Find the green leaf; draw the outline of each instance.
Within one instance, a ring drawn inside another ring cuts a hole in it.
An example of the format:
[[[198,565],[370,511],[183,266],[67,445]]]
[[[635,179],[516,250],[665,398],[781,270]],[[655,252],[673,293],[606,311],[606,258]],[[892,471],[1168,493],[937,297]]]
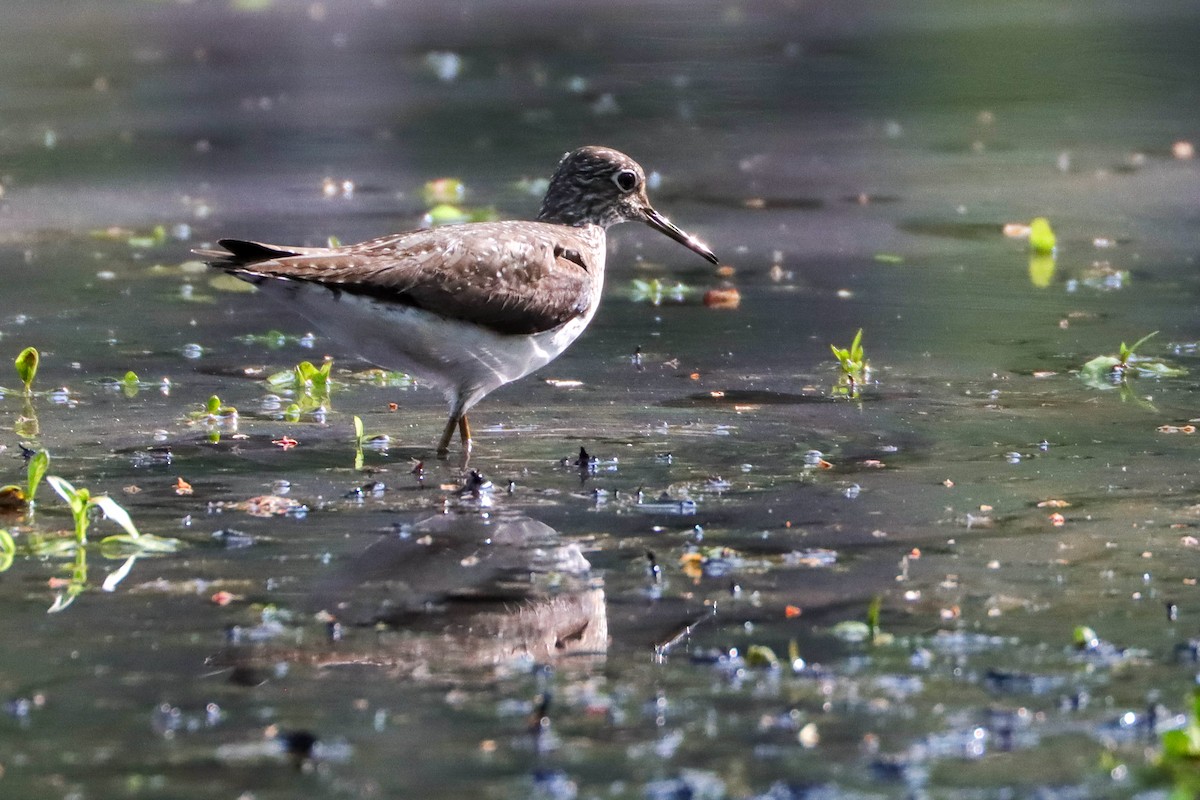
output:
[[[860,363],[862,362],[864,354],[862,344],[863,330],[861,327],[857,332],[850,349],[851,357],[853,361]]]
[[[220,399],[217,395],[213,395],[206,401],[205,410],[209,415],[216,415],[220,412],[222,404]]]
[[[1154,331],[1135,342],[1133,346],[1127,348],[1124,342],[1121,343],[1120,348],[1121,361],[1123,363],[1138,350],[1140,346],[1153,337],[1157,335],[1159,331]]]
[[[0,573],[7,571],[13,564],[16,552],[16,545],[14,540],[10,533],[5,529],[0,528]]]
[[[37,349],[31,347],[27,347],[18,355],[14,362],[19,378],[25,386],[26,392],[29,392],[37,372],[40,360],[40,355]]]
[[[1038,217],[1031,222],[1029,239],[1031,248],[1038,254],[1052,254],[1056,247],[1056,238],[1049,222],[1045,217]]]
[[[1165,731],[1161,738],[1164,758],[1186,758],[1190,756],[1190,741],[1187,733],[1183,730],[1176,730]]]
[[[356,415],[353,418],[353,422],[356,441],[361,442],[364,436],[364,426],[360,417]]]
[[[140,535],[127,511],[108,495],[97,495],[90,500],[91,504],[100,508],[107,518],[117,523],[134,539],[138,538]]]
[[[43,449],[34,454],[30,459],[27,470],[26,498],[28,503],[33,503],[37,489],[41,481],[46,474],[50,461],[49,451]]]
[[[69,504],[73,506],[78,494],[78,493],[71,483],[57,476],[50,475],[45,478],[59,496]]]
[[[141,383],[139,377],[134,371],[127,371],[122,380],[123,384],[135,386]]]
[[[292,387],[297,384],[297,373],[295,369],[277,372],[272,374],[266,378],[266,382],[273,387],[283,388]]]
[[[1085,383],[1094,388],[1111,389],[1114,385],[1112,380],[1115,369],[1124,362],[1113,356],[1097,356],[1082,366],[1080,372],[1080,377]]]

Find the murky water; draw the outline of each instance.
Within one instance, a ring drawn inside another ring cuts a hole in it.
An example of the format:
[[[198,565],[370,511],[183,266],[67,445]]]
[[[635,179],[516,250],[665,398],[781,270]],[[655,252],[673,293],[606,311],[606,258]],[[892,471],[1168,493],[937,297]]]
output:
[[[86,550],[55,546],[72,517],[45,483],[33,512],[7,516],[18,552],[0,576],[5,626],[0,654],[0,792],[6,797],[548,797],[713,798],[1166,796],[1156,764],[1163,731],[1183,724],[1196,674],[1197,469],[1200,165],[1185,146],[1200,139],[1194,3],[812,3],[784,6],[606,4],[563,11],[534,4],[17,2],[0,11],[0,349],[7,363],[28,345],[43,356],[28,404],[14,370],[2,375],[3,481],[23,482],[22,444],[51,452],[50,473],[117,499],[143,532],[180,540],[175,553],[137,556],[98,541],[120,528],[97,518]],[[402,383],[373,383],[350,353],[190,262],[189,250],[228,235],[310,245],[354,241],[420,224],[425,181],[450,176],[466,182],[468,205],[519,218],[536,212],[537,186],[563,151],[590,141],[619,147],[659,174],[655,205],[707,241],[735,271],[727,276],[643,228],[614,229],[605,302],[585,336],[543,372],[491,394],[473,413],[480,486],[431,452],[446,415],[440,395]],[[330,355],[335,383],[324,412],[284,419],[289,398],[264,377]],[[1082,365],[1155,331],[1139,352],[1186,373],[1097,387],[1080,379]],[[830,343],[845,348],[860,327],[873,374],[859,401],[835,396]],[[1059,236],[1056,257],[1036,258],[1003,228],[1045,215]],[[707,308],[703,291],[730,283],[741,293],[737,309]],[[391,443],[356,455],[353,416]],[[236,426],[202,413],[212,394],[239,410]],[[882,636],[861,630],[878,596]],[[1090,626],[1101,642],[1077,648],[1075,627]]]

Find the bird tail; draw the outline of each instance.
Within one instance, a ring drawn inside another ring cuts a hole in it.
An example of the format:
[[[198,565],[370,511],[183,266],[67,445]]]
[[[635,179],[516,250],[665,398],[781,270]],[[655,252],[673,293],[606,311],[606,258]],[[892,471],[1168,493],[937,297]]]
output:
[[[288,257],[307,255],[321,255],[328,252],[328,248],[294,247],[276,245],[252,241],[231,239],[222,239],[217,242],[224,250],[197,249],[192,252],[206,260],[211,266],[221,268],[237,268]]]

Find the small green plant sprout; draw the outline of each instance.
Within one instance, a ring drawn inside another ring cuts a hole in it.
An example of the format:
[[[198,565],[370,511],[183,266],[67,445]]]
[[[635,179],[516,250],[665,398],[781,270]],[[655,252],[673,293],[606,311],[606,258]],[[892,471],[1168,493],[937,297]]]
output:
[[[769,646],[763,645],[752,645],[748,647],[745,657],[745,662],[748,667],[774,670],[779,668],[780,664],[779,658]]]
[[[880,624],[880,617],[882,605],[882,598],[877,596],[871,602],[868,607],[865,621],[847,620],[833,626],[832,633],[841,640],[852,643],[865,643],[875,646],[881,646],[888,645],[894,642],[894,635],[881,631]]]
[[[333,383],[330,376],[333,362],[327,359],[319,368],[308,361],[302,361],[291,370],[287,370],[272,374],[266,380],[271,387],[279,391],[290,391],[296,393],[296,400],[285,412],[285,419],[292,421],[298,420],[301,413],[312,412],[329,408],[330,394]]]
[[[1030,247],[1033,252],[1040,255],[1050,255],[1055,252],[1057,242],[1056,237],[1048,219],[1044,217],[1037,217],[1030,223],[1029,236]]]
[[[1109,389],[1123,385],[1128,376],[1157,378],[1176,377],[1186,374],[1186,370],[1171,365],[1162,359],[1137,356],[1137,350],[1159,332],[1155,331],[1143,337],[1130,346],[1122,341],[1117,354],[1098,356],[1086,362],[1080,370],[1080,377],[1088,385],[1094,388]]]
[[[364,439],[364,427],[361,419],[357,414],[353,418],[355,451],[354,466],[355,471],[361,471],[364,466],[363,439]]]
[[[33,506],[37,489],[46,473],[49,463],[49,452],[43,449],[35,453],[29,457],[26,473],[26,483],[24,487],[13,484],[0,487],[0,510],[18,510]]]
[[[26,347],[17,357],[14,362],[19,378],[24,385],[25,395],[31,394],[33,382],[36,376],[40,360],[40,355],[38,350],[32,347]]]
[[[190,412],[188,416],[190,421],[217,424],[225,421],[231,418],[236,419],[238,415],[237,409],[233,406],[225,405],[217,395],[211,395],[199,411]]]
[[[141,536],[128,513],[108,495],[93,495],[87,488],[77,488],[63,478],[51,475],[45,478],[59,496],[69,505],[74,523],[74,532],[76,543],[80,545],[86,544],[93,509],[100,509],[107,518],[113,520],[125,530],[130,540],[136,540]]]
[[[849,348],[840,348],[831,344],[831,350],[838,362],[840,372],[838,384],[834,388],[834,393],[856,399],[861,395],[862,386],[869,380],[869,368],[866,363],[864,350],[862,344],[863,331],[860,327]]]
[[[206,429],[208,441],[215,444],[219,442],[222,430],[236,432],[238,425],[238,410],[232,406],[225,405],[217,395],[212,395],[205,403],[201,410],[189,412],[188,417],[189,424],[201,425]]]

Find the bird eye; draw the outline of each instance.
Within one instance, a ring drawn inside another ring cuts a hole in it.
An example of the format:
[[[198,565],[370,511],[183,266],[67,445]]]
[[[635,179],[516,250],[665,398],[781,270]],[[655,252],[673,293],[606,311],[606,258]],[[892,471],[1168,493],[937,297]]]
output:
[[[631,170],[622,170],[613,175],[613,181],[622,192],[629,192],[634,190],[638,183],[638,178],[636,173]]]

